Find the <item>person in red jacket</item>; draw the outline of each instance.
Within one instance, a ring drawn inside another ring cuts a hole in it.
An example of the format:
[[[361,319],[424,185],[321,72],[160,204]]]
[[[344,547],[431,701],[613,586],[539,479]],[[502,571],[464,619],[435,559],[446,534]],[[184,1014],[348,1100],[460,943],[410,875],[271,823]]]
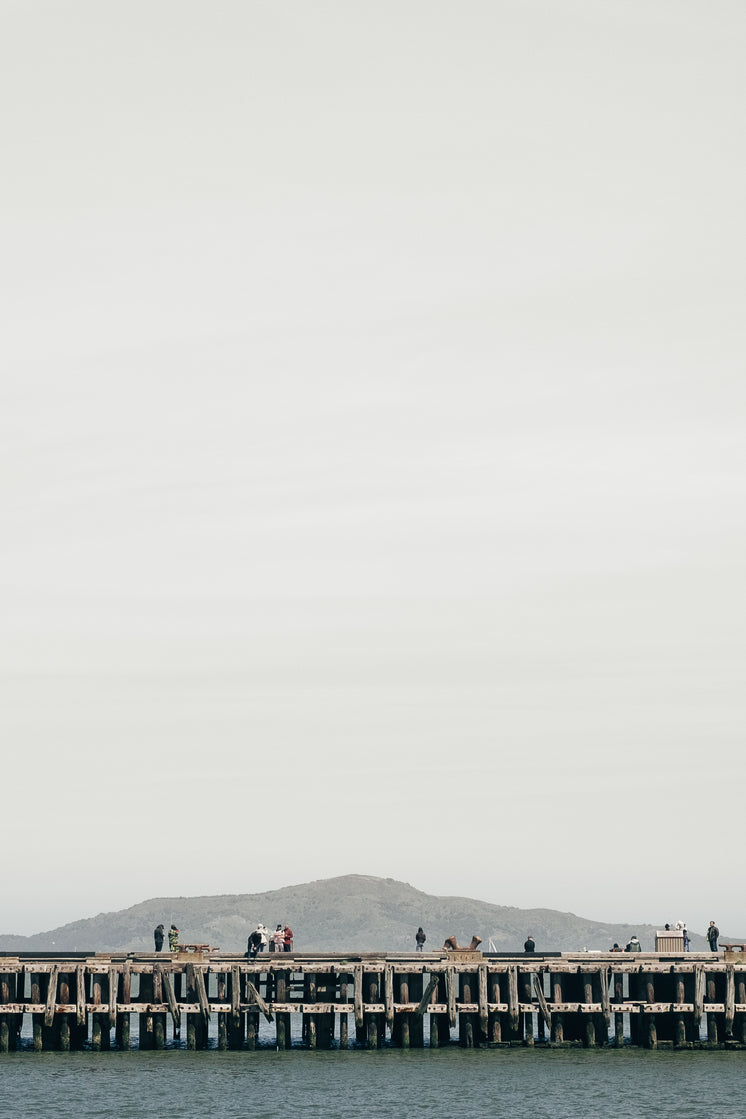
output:
[[[293,948],[293,933],[289,926],[286,924],[284,928],[284,952],[292,952]]]

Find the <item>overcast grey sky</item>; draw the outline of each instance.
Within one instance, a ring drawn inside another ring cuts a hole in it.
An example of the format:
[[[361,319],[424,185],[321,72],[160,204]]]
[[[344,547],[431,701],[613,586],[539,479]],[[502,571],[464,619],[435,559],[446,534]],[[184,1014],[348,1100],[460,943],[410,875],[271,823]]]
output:
[[[0,661],[4,752],[0,833],[5,854],[0,932],[29,933],[155,896],[251,892],[352,871],[399,878],[432,893],[469,895],[505,905],[552,907],[603,920],[676,921],[746,934],[740,876],[744,797],[744,345],[746,10],[740,0],[378,0],[1,0],[2,551]]]

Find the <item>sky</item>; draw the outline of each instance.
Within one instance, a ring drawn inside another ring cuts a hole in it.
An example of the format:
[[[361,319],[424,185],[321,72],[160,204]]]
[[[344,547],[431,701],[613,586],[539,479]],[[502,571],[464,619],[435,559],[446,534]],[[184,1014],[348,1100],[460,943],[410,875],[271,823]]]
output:
[[[377,0],[127,0],[0,0],[0,101],[2,105],[0,469],[3,533],[0,573],[0,677],[3,879],[0,932],[29,934],[154,897],[256,892],[347,873],[394,877],[431,893],[571,912],[601,921],[717,923],[726,935],[746,935],[740,876],[744,813],[746,456],[744,356],[746,9],[737,1],[671,0]]]

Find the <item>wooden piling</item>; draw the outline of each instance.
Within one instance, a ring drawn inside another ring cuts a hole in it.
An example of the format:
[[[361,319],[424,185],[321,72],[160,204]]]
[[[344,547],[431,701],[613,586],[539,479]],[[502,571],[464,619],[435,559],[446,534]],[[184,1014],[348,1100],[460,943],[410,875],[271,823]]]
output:
[[[243,1048],[244,1042],[244,1026],[241,1008],[241,974],[238,964],[231,966],[229,981],[229,999],[231,1007],[228,1022],[228,1046],[230,1050],[239,1050]]]
[[[278,1050],[285,1050],[291,1046],[290,1014],[286,1012],[275,1011],[276,1029],[276,1046]],[[275,996],[278,1004],[287,1004],[289,995],[289,972],[283,969],[277,972],[275,976]]]
[[[143,1007],[139,1014],[139,1050],[151,1050],[155,1048],[154,1025],[152,1006],[154,999],[154,978],[153,973],[141,972],[138,977],[138,1001]]]
[[[11,1028],[11,1016],[3,1011],[0,1015],[0,1053],[7,1053],[15,1047],[15,1030]],[[0,1008],[15,1001],[15,976],[10,973],[0,973]],[[11,995],[11,983],[13,988]]]
[[[165,1048],[168,1013],[172,1019],[176,1041],[182,1013],[187,1015],[187,1046],[205,1048],[213,1013],[217,1015],[217,1047],[222,1049],[256,1047],[260,1013],[273,1023],[278,1048],[290,1048],[292,1015],[302,1014],[305,1044],[311,1049],[332,1047],[349,1045],[348,1012],[354,1011],[357,1040],[371,1049],[382,1046],[388,1029],[392,1046],[407,1048],[423,1045],[426,1014],[433,1049],[449,1043],[453,1024],[463,1047],[541,1042],[549,1035],[552,1044],[607,1045],[612,1019],[616,1045],[624,1045],[627,1014],[631,1044],[649,1047],[711,1047],[746,1048],[746,968],[739,960],[715,958],[661,959],[657,957],[594,959],[566,956],[544,964],[539,960],[445,956],[430,962],[398,956],[365,957],[352,963],[342,958],[295,959],[292,966],[282,956],[262,965],[246,959],[221,961],[183,955],[165,960],[135,957],[41,960],[26,963],[0,956],[0,1055],[14,1048],[25,1013],[31,1015],[34,1049],[76,1049],[89,1042],[95,1052],[108,1047],[113,1028],[119,1047],[129,1048],[129,1015],[139,1014],[141,1048]],[[706,1017],[707,1041],[701,1040],[700,1023]]]
[[[614,1040],[617,1047],[623,1046],[624,1042],[624,1012],[616,1009],[616,1007],[624,1004],[624,972],[618,970],[613,973],[614,1007]]]
[[[402,1049],[410,1049],[410,1022],[412,1015],[402,1012],[397,1015],[393,1037],[394,1042]],[[403,973],[396,976],[396,988],[395,993],[396,1001],[400,1004],[408,1004],[410,1000],[409,984],[410,978],[409,973]]]
[[[746,1043],[746,1011],[742,1010],[737,1012],[735,1018],[734,1034],[737,1040],[742,1044]],[[736,1001],[741,1007],[746,1007],[746,974],[742,971],[736,972]]]
[[[303,1017],[303,1038],[307,1048],[312,1050],[317,1048],[317,1017],[316,1013],[304,1010]],[[304,993],[303,997],[304,1007],[308,1007],[317,1001],[316,988],[316,974],[308,971],[304,976]]]
[[[58,1012],[55,1017],[56,1032],[60,1051],[69,1052],[71,1048],[70,1014],[66,1012]],[[63,1005],[70,1005],[70,974],[66,971],[60,971],[58,976],[57,993],[59,1003]]]
[[[713,1046],[717,1046],[719,1041],[718,1032],[718,1016],[714,1010],[707,1010],[707,1035],[708,1043]],[[709,1005],[717,1001],[716,980],[714,973],[706,972],[706,1001]]]
[[[583,1016],[583,1045],[593,1049],[596,1045],[596,1036],[594,1016],[591,1012],[586,1012]],[[594,1001],[593,982],[593,974],[587,970],[582,972],[583,1000],[586,1005],[592,1005]]]
[[[349,1045],[349,1016],[347,1011],[340,1012],[339,1037],[339,1045],[340,1049],[347,1049]],[[349,977],[347,973],[340,974],[340,1003],[347,1004],[349,1000]]]
[[[459,1042],[462,1047],[473,1048],[475,1044],[474,1029],[474,1015],[471,1011],[458,1013],[459,1027]],[[459,1001],[463,1004],[471,1004],[473,1000],[473,993],[474,975],[469,972],[462,972],[460,976],[460,992]]]
[[[33,1048],[35,1052],[42,1052],[42,1033],[44,1022],[44,1014],[37,1012],[32,1014],[32,1028]],[[42,994],[42,976],[36,971],[31,973],[30,980],[30,999],[32,1004],[37,1005],[41,1004],[44,1000]]]
[[[130,1012],[121,1011],[118,1015],[115,1030],[115,1036],[119,1049],[128,1050],[130,1046]],[[130,960],[124,960],[118,981],[119,993],[119,1001],[126,1005],[131,1005],[131,964]]]
[[[503,1045],[502,1030],[502,1024],[503,1014],[498,1010],[492,1010],[489,1014],[489,1044],[494,1047]],[[489,999],[490,1004],[499,1004],[503,1003],[501,976],[499,972],[493,971],[488,973]]]
[[[383,1040],[383,1017],[379,1011],[368,1011],[365,1016],[366,1022],[366,1042],[368,1047],[374,1049],[381,1047]],[[365,972],[363,983],[366,1002],[374,1004],[379,1003],[380,993],[380,972]]]

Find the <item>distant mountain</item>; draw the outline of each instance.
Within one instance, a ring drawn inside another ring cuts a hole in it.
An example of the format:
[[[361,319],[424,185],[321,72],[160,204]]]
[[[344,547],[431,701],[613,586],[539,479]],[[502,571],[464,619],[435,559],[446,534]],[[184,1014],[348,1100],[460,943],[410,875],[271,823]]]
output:
[[[468,943],[473,933],[481,936],[486,950],[491,940],[496,951],[521,951],[527,934],[534,936],[538,951],[607,950],[615,941],[623,946],[635,932],[646,950],[654,947],[655,926],[600,923],[551,909],[523,909],[496,905],[469,898],[432,896],[396,880],[359,875],[350,875],[301,884],[263,893],[151,899],[122,911],[101,914],[31,936],[0,935],[0,951],[153,951],[152,929],[158,924],[177,924],[183,942],[209,943],[225,952],[245,951],[248,933],[262,920],[271,931],[277,923],[289,924],[295,933],[295,948],[300,951],[405,951],[414,949],[414,933],[421,924],[427,935],[426,950],[439,949],[447,936],[455,935],[459,943]],[[703,936],[691,934],[693,951],[707,948]]]

